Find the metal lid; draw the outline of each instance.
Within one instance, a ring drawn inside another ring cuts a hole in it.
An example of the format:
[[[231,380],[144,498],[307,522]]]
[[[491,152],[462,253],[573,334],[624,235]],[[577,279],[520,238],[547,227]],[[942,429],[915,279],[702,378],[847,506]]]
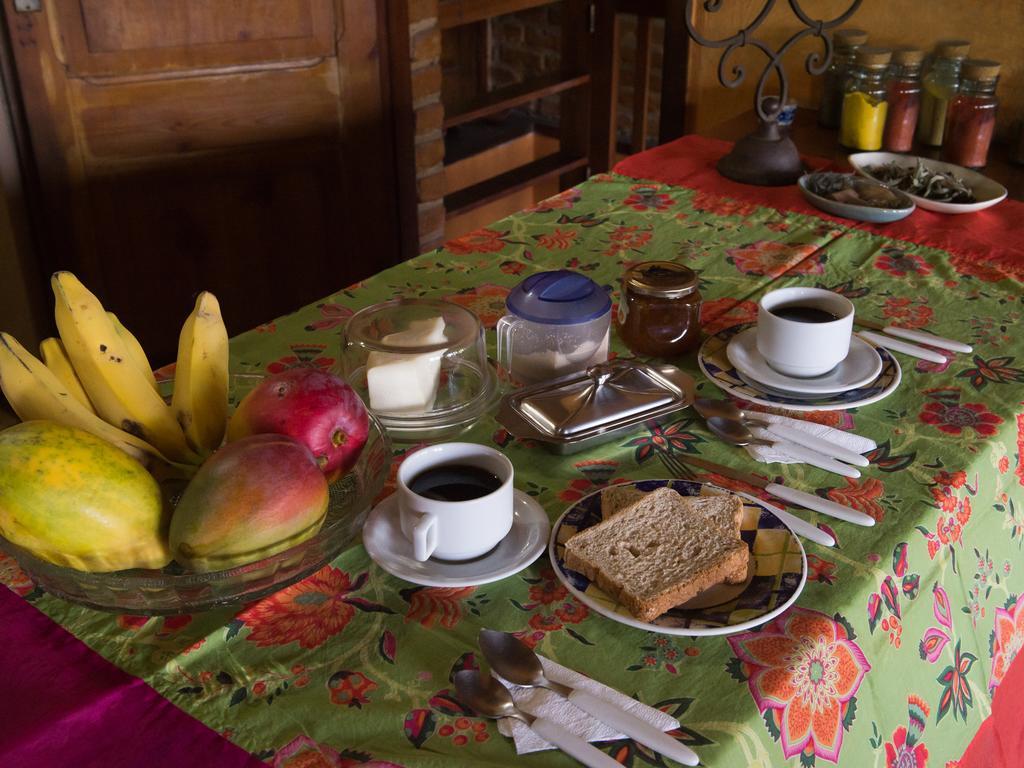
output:
[[[999,62],[988,60],[970,59],[964,62],[962,70],[962,78],[972,80],[987,80],[995,78],[999,76],[1001,66]]]
[[[862,45],[866,43],[868,39],[868,33],[863,30],[852,28],[843,28],[835,31],[833,38],[836,45],[842,47],[853,47]]]
[[[893,50],[892,55],[892,63],[902,65],[909,65],[920,64],[923,60],[926,54],[923,50],[910,47],[898,47]]]
[[[966,58],[970,50],[971,42],[964,40],[941,40],[936,43],[935,53],[938,58],[955,59],[961,59]]]
[[[585,275],[569,270],[558,270],[535,274],[522,281],[506,298],[506,307],[511,313],[530,321],[547,324],[577,324],[598,318],[610,310],[611,301],[607,291]]]
[[[855,55],[855,60],[857,65],[870,68],[878,68],[888,66],[892,56],[892,50],[884,48],[864,46],[858,49]]]
[[[678,298],[695,292],[698,287],[698,277],[694,271],[682,265],[666,261],[652,261],[639,264],[627,271],[624,276],[624,285],[630,290],[640,294],[666,298]]]
[[[655,366],[627,361],[614,361],[594,366],[583,372],[518,390],[503,397],[497,419],[517,437],[535,439],[551,444],[560,452],[569,452],[608,439],[648,419],[655,418],[688,406],[694,398],[694,380],[673,365]]]

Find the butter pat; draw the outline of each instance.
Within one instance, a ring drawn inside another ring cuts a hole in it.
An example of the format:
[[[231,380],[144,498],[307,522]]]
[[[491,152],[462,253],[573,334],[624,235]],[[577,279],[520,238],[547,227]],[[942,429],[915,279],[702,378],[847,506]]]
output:
[[[439,385],[441,362],[445,349],[426,353],[408,354],[385,352],[370,352],[367,361],[367,382],[371,409],[377,413],[411,414],[426,412],[433,407]],[[440,317],[411,322],[406,330],[386,335],[381,339],[384,343],[397,347],[418,347],[445,343],[445,321]]]

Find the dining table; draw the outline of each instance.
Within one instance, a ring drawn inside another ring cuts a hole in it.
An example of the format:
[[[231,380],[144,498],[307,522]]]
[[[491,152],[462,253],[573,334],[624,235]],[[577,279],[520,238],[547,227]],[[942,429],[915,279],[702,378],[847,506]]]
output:
[[[699,274],[704,335],[755,322],[761,295],[785,286],[818,286],[850,298],[859,316],[968,342],[974,350],[934,363],[898,355],[903,379],[891,396],[866,406],[796,415],[876,442],[860,478],[845,478],[802,464],[763,464],[715,437],[689,408],[577,453],[558,456],[511,434],[489,412],[457,438],[498,448],[515,465],[515,487],[536,499],[553,522],[576,501],[617,481],[676,477],[690,455],[790,484],[870,515],[874,527],[855,526],[793,505],[786,509],[834,535],[833,549],[805,540],[807,582],[794,605],[766,624],[723,636],[695,637],[650,632],[613,621],[576,599],[557,578],[546,552],[516,575],[476,587],[426,587],[402,581],[376,566],[358,540],[313,574],[253,603],[189,615],[149,617],[105,612],[66,602],[39,589],[11,557],[0,555],[0,765],[9,766],[173,765],[286,767],[573,765],[572,759],[554,750],[517,758],[512,742],[458,701],[453,674],[481,666],[476,636],[482,627],[512,632],[540,654],[678,718],[672,737],[694,749],[706,766],[1019,766],[1024,742],[1024,659],[1016,659],[1024,640],[1024,204],[1010,199],[977,214],[950,216],[919,209],[902,221],[880,226],[834,218],[807,204],[796,187],[752,187],[724,179],[714,167],[731,145],[713,138],[689,136],[621,160],[616,166],[533,206],[347,287],[324,286],[324,299],[231,338],[231,370],[272,374],[298,365],[337,370],[345,321],[362,307],[397,297],[437,297],[463,306],[481,318],[490,350],[509,290],[531,274],[560,268],[582,272],[619,299],[621,276],[631,266],[656,259],[684,264]],[[625,767],[675,764],[627,738],[596,745]],[[690,354],[669,361],[694,377],[699,396],[721,397]],[[385,494],[394,490],[397,465],[419,444],[397,443]],[[696,477],[754,493],[758,491],[696,468]],[[634,357],[612,329],[610,356]],[[301,252],[281,261],[280,269],[302,269]],[[834,167],[834,161],[806,158],[809,167]],[[337,259],[360,259],[341,247]]]

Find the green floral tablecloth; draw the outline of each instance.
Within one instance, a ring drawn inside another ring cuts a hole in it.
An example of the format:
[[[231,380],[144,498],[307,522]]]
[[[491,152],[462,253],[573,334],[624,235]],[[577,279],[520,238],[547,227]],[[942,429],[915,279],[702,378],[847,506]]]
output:
[[[860,314],[973,342],[976,351],[939,366],[902,357],[904,382],[892,397],[863,409],[815,414],[810,418],[875,438],[879,447],[862,479],[848,480],[802,465],[770,467],[788,482],[867,512],[879,522],[870,530],[823,518],[839,540],[834,550],[807,543],[809,578],[798,605],[759,631],[697,640],[652,634],[610,622],[574,600],[557,580],[545,556],[517,576],[476,589],[421,588],[388,576],[356,545],[318,573],[242,611],[152,619],[98,613],[39,593],[9,559],[0,561],[2,580],[97,651],[229,739],[276,766],[350,766],[377,760],[408,766],[508,765],[514,748],[489,724],[466,715],[449,690],[452,671],[474,663],[475,633],[484,626],[517,632],[539,652],[676,715],[684,725],[676,736],[697,749],[706,765],[942,766],[959,757],[990,709],[991,695],[1024,640],[1024,508],[1024,414],[1024,353],[1021,284],[995,266],[982,268],[934,248],[899,242],[810,215],[788,214],[704,192],[605,174],[524,211],[234,339],[233,365],[276,371],[300,363],[331,368],[338,354],[339,331],[355,309],[395,296],[445,297],[471,309],[492,329],[510,287],[533,272],[555,268],[579,269],[618,294],[618,279],[626,265],[650,259],[679,260],[700,273],[705,328],[711,332],[755,318],[755,300],[769,288],[794,284],[824,286],[853,298]],[[677,455],[689,453],[751,469],[745,454],[714,441],[691,412],[573,457],[558,457],[521,445],[489,418],[473,427],[466,439],[501,447],[516,465],[518,487],[536,497],[554,520],[573,501],[611,481],[670,476]],[[627,741],[602,746],[625,765],[663,765],[659,757]],[[560,753],[524,757],[524,765],[572,765]],[[699,378],[693,358],[679,363]],[[613,352],[628,354],[614,338]]]

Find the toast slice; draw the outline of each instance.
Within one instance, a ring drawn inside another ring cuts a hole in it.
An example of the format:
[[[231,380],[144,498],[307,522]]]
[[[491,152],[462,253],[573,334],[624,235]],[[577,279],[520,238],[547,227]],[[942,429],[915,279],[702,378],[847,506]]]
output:
[[[683,496],[668,487],[663,487],[649,493],[628,484],[620,484],[604,489],[601,496],[601,512],[604,520],[621,512],[645,498],[653,497],[649,503],[660,503],[657,499],[665,499],[667,504],[671,496],[679,497],[686,514],[693,517],[695,521],[718,529],[725,538],[739,538],[743,519],[744,509],[742,500],[734,494],[724,493],[707,496]],[[747,562],[725,578],[726,583],[735,584],[745,582],[747,574]]]
[[[583,574],[608,594],[613,596],[641,621],[650,621],[714,585],[746,575],[749,552],[747,545],[734,533],[735,503],[742,504],[736,497],[683,497],[667,487],[646,495],[618,514],[570,538],[565,545],[565,566]],[[733,510],[728,527],[721,525],[726,507]],[[714,513],[700,514],[701,507]],[[691,504],[706,501],[718,504]]]
[[[706,496],[683,496],[666,487],[647,493],[630,484],[619,484],[605,488],[601,493],[601,508],[602,520],[606,520],[632,506],[643,498],[657,494],[671,493],[679,497],[692,515],[700,516],[710,525],[718,526],[729,535],[739,538],[744,513],[743,502],[739,497],[732,494],[718,494]]]

